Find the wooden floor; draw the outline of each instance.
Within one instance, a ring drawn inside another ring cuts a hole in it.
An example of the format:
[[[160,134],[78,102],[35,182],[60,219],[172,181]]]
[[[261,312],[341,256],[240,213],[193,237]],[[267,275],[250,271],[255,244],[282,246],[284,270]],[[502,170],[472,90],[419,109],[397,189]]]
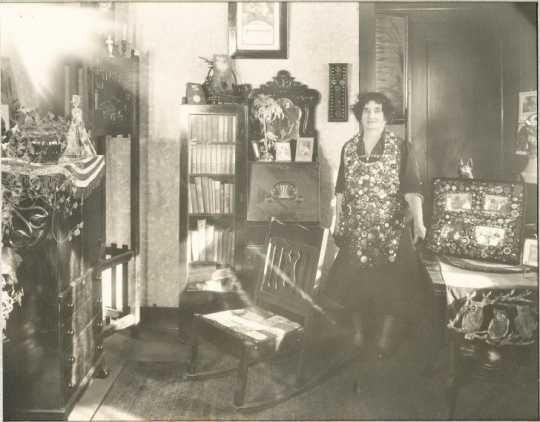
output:
[[[162,327],[158,330],[151,327],[140,329],[140,335],[136,338],[132,336],[129,330],[118,332],[106,338],[105,343],[105,349],[106,367],[111,371],[106,379],[92,379],[88,387],[74,408],[69,417],[69,421],[91,421],[113,383],[116,379],[125,363],[130,360],[155,361],[175,361],[187,358],[187,347],[180,339],[177,329],[173,328]],[[115,420],[126,420],[120,414]]]
[[[188,347],[174,323],[162,324],[158,327],[152,326],[142,326],[137,337],[131,336],[129,331],[119,332],[108,337],[105,343],[107,366],[111,373],[107,379],[93,379],[85,392],[70,415],[69,420],[74,421],[96,421],[95,416],[103,401],[108,391],[118,376],[123,366],[129,361],[153,361],[157,362],[184,361],[188,356]],[[528,415],[538,415],[538,392],[530,391],[524,393],[517,393],[510,388],[491,387],[487,384],[480,383],[467,387],[461,411],[455,416],[459,419],[465,419],[465,415],[473,415],[474,420],[490,420],[498,409],[515,406],[516,411],[524,406],[530,409],[520,414],[519,420],[529,420]],[[340,414],[340,407],[347,401],[353,404],[359,400],[351,390],[350,397],[328,398],[328,406],[335,407],[336,416]],[[385,400],[385,406],[393,407],[390,414],[400,415],[400,409],[410,408],[411,403],[402,403],[405,398],[393,397],[388,404]],[[133,419],[132,415],[113,410],[107,412],[107,421]],[[418,397],[417,405],[423,406],[423,397]],[[486,389],[492,389],[492,393],[486,394]],[[444,379],[440,379],[440,386],[443,387]],[[284,415],[279,419],[286,420],[288,415]],[[301,415],[296,415],[296,419],[301,419]],[[339,400],[345,400],[340,405]],[[441,353],[445,354],[442,348]]]

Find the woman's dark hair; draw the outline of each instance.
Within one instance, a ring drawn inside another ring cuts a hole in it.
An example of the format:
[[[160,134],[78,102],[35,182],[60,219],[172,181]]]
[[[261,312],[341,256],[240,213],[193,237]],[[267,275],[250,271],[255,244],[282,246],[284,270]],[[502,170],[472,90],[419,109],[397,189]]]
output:
[[[384,94],[377,92],[367,92],[365,93],[359,94],[356,101],[351,108],[354,114],[358,121],[361,121],[363,110],[366,104],[371,101],[381,105],[384,116],[387,123],[391,123],[390,122],[393,116],[393,107],[389,99]]]

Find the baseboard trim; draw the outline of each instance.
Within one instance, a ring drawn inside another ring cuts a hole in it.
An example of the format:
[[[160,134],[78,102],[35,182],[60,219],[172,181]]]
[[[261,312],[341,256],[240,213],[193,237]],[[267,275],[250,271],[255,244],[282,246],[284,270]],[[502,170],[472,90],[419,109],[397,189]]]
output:
[[[149,306],[144,306],[140,308],[141,321],[153,317],[168,316],[172,316],[178,314],[178,307],[171,307]]]
[[[149,307],[140,307],[140,326],[149,327],[166,330],[178,330],[179,312],[179,307],[162,307],[153,306]]]

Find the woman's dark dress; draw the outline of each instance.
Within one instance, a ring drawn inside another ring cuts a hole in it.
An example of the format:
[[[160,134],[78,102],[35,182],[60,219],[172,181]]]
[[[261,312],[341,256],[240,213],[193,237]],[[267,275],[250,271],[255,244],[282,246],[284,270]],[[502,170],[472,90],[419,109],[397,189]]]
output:
[[[420,279],[418,257],[412,243],[411,229],[410,225],[406,225],[401,235],[396,260],[392,263],[388,262],[371,268],[361,265],[360,260],[355,251],[340,239],[336,238],[336,243],[341,248],[330,270],[326,285],[326,294],[343,305],[351,311],[371,313],[388,314],[407,319],[417,314],[414,309],[425,295],[425,290]],[[405,141],[400,141],[401,155],[399,179],[399,190],[401,194],[410,193],[416,193],[421,194],[421,182],[418,174],[416,162]],[[368,159],[365,154],[363,141],[358,142],[358,154],[364,162],[369,163],[377,161],[383,154],[385,145],[384,140],[385,132],[374,148]],[[341,161],[335,189],[336,194],[344,192],[346,186],[344,163],[344,153],[345,147],[342,148]]]

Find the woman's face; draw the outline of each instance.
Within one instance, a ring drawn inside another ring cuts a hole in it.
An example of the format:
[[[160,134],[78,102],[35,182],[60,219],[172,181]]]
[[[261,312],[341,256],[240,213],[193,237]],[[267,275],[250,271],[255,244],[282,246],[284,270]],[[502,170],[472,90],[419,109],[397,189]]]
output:
[[[365,104],[362,112],[361,123],[363,128],[369,130],[380,130],[384,129],[386,123],[385,118],[382,107],[382,105],[372,100],[371,100]]]

